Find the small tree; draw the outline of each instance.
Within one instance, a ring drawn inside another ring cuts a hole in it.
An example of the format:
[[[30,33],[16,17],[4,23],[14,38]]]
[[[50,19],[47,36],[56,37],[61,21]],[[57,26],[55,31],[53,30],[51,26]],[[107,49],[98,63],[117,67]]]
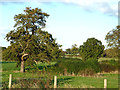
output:
[[[120,42],[119,38],[120,40],[120,26],[117,26],[116,28],[108,32],[105,38],[106,42],[107,40],[108,46],[108,47],[112,47],[110,48],[115,47],[117,48],[119,46]]]
[[[111,48],[111,52],[109,53],[113,54],[110,56],[114,57],[118,57],[118,56],[120,52],[119,48],[120,46],[120,26],[117,26],[116,28],[108,32],[105,38],[106,42],[107,40],[108,45],[107,46]],[[110,50],[110,49],[109,48],[109,50]],[[114,53],[111,53],[112,52]]]
[[[46,31],[43,31],[42,28],[44,28],[46,24],[46,18],[50,15],[41,11],[43,10],[37,8],[33,9],[26,7],[26,10],[23,11],[26,13],[22,14],[15,15],[14,19],[15,21],[16,22],[14,27],[15,29],[9,32],[6,36],[7,41],[10,41],[11,46],[8,47],[3,54],[3,58],[7,58],[6,59],[10,57],[10,59],[19,61],[20,64],[21,62],[21,72],[25,72],[25,61],[27,60],[30,66],[34,64],[34,60],[38,61],[45,61],[47,62],[51,60],[54,60],[59,57],[61,50],[60,51],[59,47],[62,47],[56,43],[51,34]]]
[[[84,44],[79,47],[80,55],[81,55],[83,60],[86,60],[90,58],[97,58],[103,53],[104,49],[104,45],[102,45],[102,42],[94,38],[88,38],[86,42],[82,43]]]

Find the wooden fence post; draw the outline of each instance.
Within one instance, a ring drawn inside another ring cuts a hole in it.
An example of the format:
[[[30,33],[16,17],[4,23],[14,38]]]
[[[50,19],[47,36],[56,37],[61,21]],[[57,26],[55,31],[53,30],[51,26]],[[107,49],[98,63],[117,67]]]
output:
[[[107,79],[104,79],[104,87],[106,90],[107,86]]]
[[[54,88],[57,88],[57,76],[54,76]]]
[[[7,87],[11,88],[12,78],[12,74],[10,74],[9,77],[9,86]]]

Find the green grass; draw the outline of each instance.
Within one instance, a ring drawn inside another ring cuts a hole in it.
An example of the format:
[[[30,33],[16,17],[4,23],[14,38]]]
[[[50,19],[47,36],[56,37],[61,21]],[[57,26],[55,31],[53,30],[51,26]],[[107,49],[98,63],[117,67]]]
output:
[[[108,83],[107,87],[110,88],[118,88],[118,75],[116,74],[104,74],[104,76],[102,77],[87,77],[73,76],[58,76],[58,87],[61,88],[103,88],[104,86],[104,79],[107,79]]]
[[[2,67],[2,71],[16,71],[20,70],[20,67],[16,67],[17,63],[18,62],[7,62],[3,61],[5,62],[0,62],[0,64]]]

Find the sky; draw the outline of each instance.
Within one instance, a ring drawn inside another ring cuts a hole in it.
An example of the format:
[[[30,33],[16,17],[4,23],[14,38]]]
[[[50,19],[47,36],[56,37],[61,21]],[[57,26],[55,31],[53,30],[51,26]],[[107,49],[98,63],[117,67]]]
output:
[[[47,31],[53,35],[53,38],[56,38],[56,42],[61,45],[62,45],[62,49],[64,50],[71,47],[73,44],[77,44],[79,46],[78,47],[84,43],[88,38],[92,38],[93,37],[101,41],[103,45],[107,46],[106,39],[105,41],[105,36],[110,30],[115,29],[118,24],[118,1],[120,0],[32,0],[34,1],[26,0],[1,0],[0,3],[0,46],[7,47],[11,44],[5,40],[7,39],[4,39],[7,33],[14,29],[13,27],[15,23],[14,20],[14,16],[21,13],[25,13],[22,11],[25,10],[26,7],[37,8],[43,9],[42,10],[42,11],[47,13],[50,15],[47,20],[46,24],[46,28],[43,30]]]

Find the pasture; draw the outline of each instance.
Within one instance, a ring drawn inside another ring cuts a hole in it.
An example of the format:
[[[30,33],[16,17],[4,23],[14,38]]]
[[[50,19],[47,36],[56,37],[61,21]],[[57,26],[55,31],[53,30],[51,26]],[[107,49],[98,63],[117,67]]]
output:
[[[26,79],[23,81],[21,82],[25,82],[25,80],[31,81],[31,82],[27,83],[31,85],[32,83],[36,82],[36,84],[41,82],[38,81],[42,80],[40,78],[44,79],[44,83],[45,82],[42,87],[45,88],[46,83],[47,85],[47,80],[49,80],[49,88],[53,88],[53,78],[56,74],[57,78],[57,88],[103,88],[104,86],[104,79],[107,79],[107,88],[118,88],[118,74],[116,73],[103,73],[99,75],[95,76],[86,76],[74,75],[76,76],[68,75],[66,76],[64,75],[52,72],[53,71],[46,72],[47,69],[50,68],[56,64],[56,62],[51,62],[50,64],[44,63],[39,62],[37,65],[39,69],[37,72],[32,72],[26,71],[25,73],[21,73],[19,72],[20,68],[21,67],[16,67],[17,62],[8,62],[2,61],[4,62],[0,63],[2,66],[2,82],[3,86],[1,87],[6,88],[8,88],[9,74],[12,74],[13,77],[12,82],[12,88],[18,88],[23,87],[19,85],[20,81],[20,79]],[[33,88],[42,88],[37,85],[32,85],[34,86],[30,86]],[[24,87],[26,87],[26,86],[24,84]],[[28,89],[29,88],[31,87],[27,87]],[[109,60],[111,60],[110,58]],[[34,79],[36,80],[33,80]]]

